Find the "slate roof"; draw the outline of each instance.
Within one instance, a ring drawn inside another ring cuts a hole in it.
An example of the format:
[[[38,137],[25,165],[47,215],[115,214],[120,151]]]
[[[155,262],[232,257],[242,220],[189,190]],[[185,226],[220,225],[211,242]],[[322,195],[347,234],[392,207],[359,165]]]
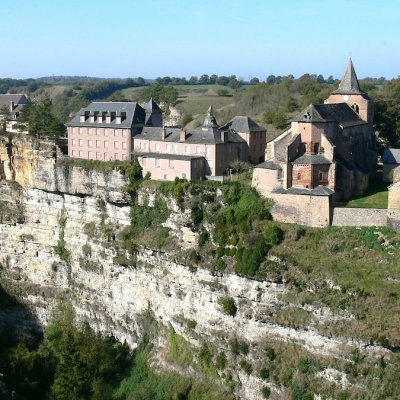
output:
[[[362,120],[356,112],[346,103],[338,103],[334,104],[312,104],[307,107],[293,119],[293,121],[300,122],[336,122],[340,125],[345,126],[350,126],[362,124],[365,124],[366,122]]]
[[[187,131],[185,143],[206,144],[224,143],[221,139],[221,132],[216,128],[208,128],[206,129],[200,129]],[[161,133],[163,128],[157,127],[144,127],[139,134],[135,136],[135,139],[161,140]],[[166,136],[164,141],[169,142],[180,142],[180,128],[165,127],[166,131]],[[227,136],[225,142],[237,142],[235,143],[245,142],[237,133],[230,131],[224,132]]]
[[[255,166],[255,168],[260,168],[273,170],[277,170],[281,169],[280,165],[272,161],[264,161],[264,162]]]
[[[273,192],[277,193],[286,194],[307,195],[324,196],[329,196],[333,194],[334,192],[333,190],[325,186],[321,185],[318,186],[312,189],[303,188],[291,187],[287,189],[278,188]]]
[[[264,128],[260,126],[254,121],[250,118],[246,116],[235,116],[234,118],[225,125],[219,128],[221,130],[228,130],[230,129],[235,131],[236,132],[246,133],[255,132],[265,131],[265,128]]]
[[[86,107],[81,109],[65,126],[84,126],[99,127],[122,128],[130,128],[134,125],[140,124],[144,124],[145,118],[145,111],[137,102],[93,102]],[[114,120],[109,123],[105,122],[90,122],[89,119],[83,122],[80,122],[80,116],[85,114],[83,113],[88,112],[92,115],[96,112],[103,113],[107,116],[114,112],[117,115],[121,115],[122,111],[126,113],[126,117],[119,125]]]
[[[4,106],[10,107],[10,102],[13,101],[15,105],[20,104],[24,104],[28,101],[27,100],[26,96],[22,94],[0,94],[0,108]]]
[[[292,164],[331,164],[331,161],[330,161],[324,156],[320,154],[304,154],[298,158],[293,161]]]
[[[168,159],[190,161],[196,159],[206,159],[202,156],[189,155],[185,155],[168,153],[166,153],[144,152],[136,152],[133,154],[140,157],[149,158]]]
[[[218,125],[215,116],[214,117],[212,106],[210,105],[208,109],[207,114],[203,123],[203,128],[218,128]]]
[[[339,94],[366,94],[360,88],[359,84],[354,68],[351,58],[350,58],[345,72],[337,90],[332,93]]]
[[[146,112],[156,112],[154,111],[162,112],[161,108],[158,105],[153,99],[152,97],[149,102],[146,104],[145,108]]]
[[[389,164],[400,164],[400,149],[389,148],[385,148],[383,152],[383,162]]]

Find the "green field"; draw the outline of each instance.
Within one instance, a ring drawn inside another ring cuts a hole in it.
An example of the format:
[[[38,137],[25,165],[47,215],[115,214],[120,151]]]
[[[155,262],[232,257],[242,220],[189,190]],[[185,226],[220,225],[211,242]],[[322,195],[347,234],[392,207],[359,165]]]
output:
[[[386,209],[388,205],[388,189],[387,191],[388,184],[379,180],[372,180],[370,183],[366,193],[361,196],[356,197],[348,202],[345,206],[349,208],[371,208]]]

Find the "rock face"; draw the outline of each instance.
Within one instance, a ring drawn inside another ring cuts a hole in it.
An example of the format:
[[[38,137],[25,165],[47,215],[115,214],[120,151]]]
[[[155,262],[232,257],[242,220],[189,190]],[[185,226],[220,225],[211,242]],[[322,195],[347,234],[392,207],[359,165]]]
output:
[[[18,136],[10,141],[2,136],[0,143],[0,159],[4,178],[0,185],[0,278],[3,285],[18,296],[31,310],[42,324],[46,324],[52,308],[62,297],[68,297],[73,303],[79,318],[87,320],[94,328],[114,335],[134,347],[141,335],[140,316],[150,308],[156,319],[165,325],[171,325],[179,334],[186,335],[184,320],[196,320],[196,334],[213,338],[242,337],[251,342],[259,342],[269,337],[298,344],[315,353],[329,355],[340,355],[345,347],[352,344],[343,339],[322,336],[311,328],[307,330],[293,329],[272,323],[266,316],[269,310],[282,306],[281,296],[286,292],[285,285],[269,282],[260,282],[228,274],[217,276],[204,269],[192,270],[180,264],[169,254],[144,248],[139,250],[131,266],[119,265],[114,244],[115,235],[130,224],[130,209],[123,199],[124,178],[117,172],[88,171],[82,168],[66,167],[55,161],[61,156],[53,144]],[[243,374],[238,396],[244,399],[260,399],[261,379]],[[219,301],[224,296],[232,297],[239,308],[235,318],[224,313]],[[318,318],[331,318],[325,310],[310,310]],[[175,223],[167,221],[176,233],[181,221],[176,216]],[[180,240],[193,238],[187,231],[181,230]]]

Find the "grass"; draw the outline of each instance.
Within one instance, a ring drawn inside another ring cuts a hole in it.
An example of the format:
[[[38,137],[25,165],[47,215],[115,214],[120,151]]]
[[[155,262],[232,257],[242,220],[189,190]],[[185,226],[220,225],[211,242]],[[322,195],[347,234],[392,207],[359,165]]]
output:
[[[305,228],[302,237],[292,236],[295,226],[282,226],[285,231],[285,240],[279,245],[272,248],[270,254],[277,256],[285,262],[287,269],[282,272],[291,289],[291,295],[286,300],[297,304],[307,303],[317,305],[326,305],[335,310],[343,310],[355,316],[355,320],[349,321],[333,322],[323,329],[328,333],[359,338],[387,345],[400,346],[400,266],[398,260],[400,256],[399,236],[387,228],[344,228],[332,227],[324,229]]]
[[[371,180],[371,181],[367,190],[364,194],[353,199],[349,201],[346,205],[346,207],[351,208],[368,208],[387,209],[388,203],[388,184],[379,180]]]

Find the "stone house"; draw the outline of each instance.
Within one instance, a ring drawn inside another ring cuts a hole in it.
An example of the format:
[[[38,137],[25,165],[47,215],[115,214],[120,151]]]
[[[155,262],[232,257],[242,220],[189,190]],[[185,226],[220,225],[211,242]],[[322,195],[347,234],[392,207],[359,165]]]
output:
[[[28,100],[24,94],[0,94],[0,108],[7,107],[9,110],[9,117],[7,121],[5,127],[7,132],[11,132],[15,133],[19,132],[17,128],[17,120],[19,116],[21,111]]]
[[[133,142],[134,135],[140,131],[145,125],[162,126],[162,111],[155,102],[151,99],[147,105],[143,108],[138,103],[132,102],[94,102],[82,109],[66,124],[68,135],[68,155],[71,157],[106,161],[113,160],[129,160],[134,147]]]
[[[377,158],[373,130],[373,103],[361,89],[352,63],[351,58],[337,90],[333,91],[323,104],[311,104],[307,107],[291,121],[291,126],[279,136],[267,144],[266,162],[256,166],[253,172],[253,185],[264,195],[275,199],[276,210],[280,210],[278,218],[285,221],[303,223],[319,226],[328,225],[330,221],[330,208],[333,203],[349,199],[353,194],[362,194],[368,185],[369,175],[374,172]],[[314,220],[310,220],[309,213],[313,213]],[[298,212],[301,207],[305,213]]]
[[[383,152],[383,175],[382,177],[383,181],[388,182],[392,182],[393,180],[392,175],[392,171],[397,168],[400,164],[400,149],[390,148],[386,148]]]
[[[163,127],[162,111],[154,101],[150,100],[143,109],[139,104],[128,102],[121,103],[99,102],[91,103],[88,107],[81,109],[67,125],[68,135],[68,155],[72,157],[101,160],[127,160],[137,156],[145,174],[150,173],[153,179],[173,180],[177,177],[189,179],[200,179],[206,176],[212,177],[224,175],[232,164],[238,161],[263,160],[267,132],[248,117],[236,117],[222,127],[218,126],[211,105],[202,126],[197,129],[187,130],[175,127]]]
[[[262,157],[260,153],[264,153],[265,145],[266,131],[248,117],[236,117],[222,128],[218,126],[211,106],[210,106],[202,126],[197,129],[187,130],[180,128],[158,127],[144,127],[134,138],[134,152],[137,156],[143,168],[144,173],[150,172],[151,176],[156,179],[172,180],[176,177],[190,179],[197,179],[205,176],[212,177],[224,175],[232,164],[238,161],[248,161],[253,158],[258,160]]]

